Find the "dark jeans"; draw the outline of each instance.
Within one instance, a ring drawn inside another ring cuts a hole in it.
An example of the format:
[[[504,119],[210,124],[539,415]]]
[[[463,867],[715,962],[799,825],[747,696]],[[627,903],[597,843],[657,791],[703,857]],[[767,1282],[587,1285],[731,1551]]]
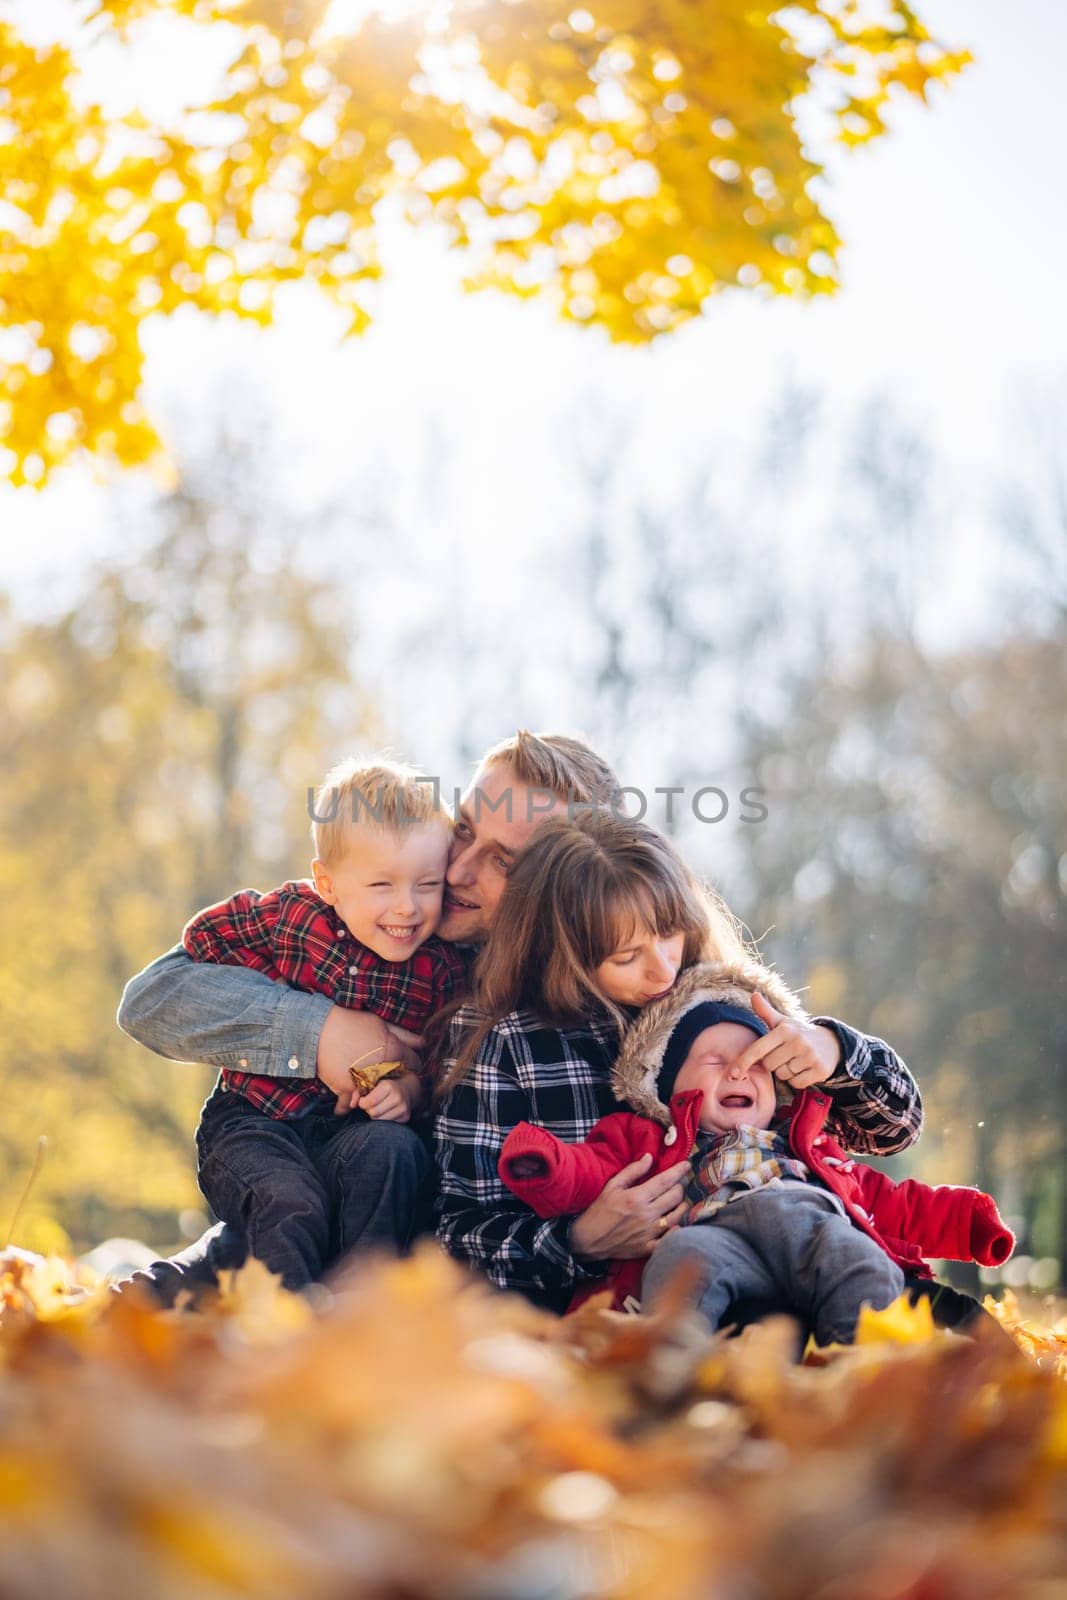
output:
[[[287,1288],[297,1289],[317,1280],[326,1269],[354,1251],[379,1250],[397,1254],[406,1250],[425,1211],[431,1163],[423,1141],[406,1125],[371,1120],[359,1111],[341,1119],[325,1108],[291,1120],[270,1119],[238,1094],[217,1088],[205,1104],[197,1134],[200,1187],[221,1222],[185,1251],[153,1265],[130,1280],[169,1305],[185,1290],[192,1294],[216,1284],[218,1271],[242,1265],[250,1252],[281,1276]]]

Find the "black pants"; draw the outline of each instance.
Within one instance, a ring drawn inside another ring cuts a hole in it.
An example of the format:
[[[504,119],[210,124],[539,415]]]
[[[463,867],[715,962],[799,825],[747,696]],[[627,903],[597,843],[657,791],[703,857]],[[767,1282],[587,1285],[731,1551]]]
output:
[[[218,1088],[206,1101],[197,1135],[200,1186],[220,1222],[185,1251],[153,1265],[130,1280],[169,1305],[185,1290],[192,1294],[216,1284],[218,1271],[240,1266],[251,1253],[280,1275],[287,1288],[298,1289],[320,1278],[326,1269],[355,1251],[378,1250],[398,1254],[406,1250],[425,1212],[431,1164],[424,1142],[406,1125],[371,1120],[358,1111],[342,1118],[317,1108],[300,1119],[282,1120],[266,1117],[239,1094]]]
[[[974,1325],[989,1316],[980,1302],[969,1294],[938,1281],[906,1275],[905,1282],[910,1301],[914,1305],[924,1298],[929,1300],[935,1327],[963,1331],[969,1328],[973,1333]],[[996,1319],[988,1318],[991,1323]]]
[[[329,1107],[316,1108],[297,1119],[275,1119],[264,1114],[242,1096],[219,1087],[206,1101],[197,1133],[200,1187],[218,1218],[244,1230],[250,1252],[281,1276],[286,1287],[295,1290],[319,1279],[327,1266],[358,1248],[397,1251],[407,1248],[414,1227],[419,1191],[428,1174],[426,1153],[414,1134],[403,1124],[373,1121],[360,1112],[337,1118]]]

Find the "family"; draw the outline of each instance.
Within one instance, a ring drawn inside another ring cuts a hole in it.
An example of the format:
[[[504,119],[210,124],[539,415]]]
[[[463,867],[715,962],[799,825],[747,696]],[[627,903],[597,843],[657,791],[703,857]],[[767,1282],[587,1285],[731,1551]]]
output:
[[[486,752],[453,820],[418,770],[389,761],[346,762],[327,775],[314,805],[312,876],[264,893],[245,890],[193,917],[178,944],[128,983],[119,1009],[119,1026],[155,1053],[220,1069],[197,1130],[199,1186],[220,1222],[190,1249],[136,1276],[166,1304],[254,1254],[299,1291],[356,1251],[403,1252],[432,1219],[444,1250],[491,1281],[559,1314],[606,1288],[617,1310],[651,1309],[680,1271],[712,1328],[735,1326],[772,1311],[789,1311],[823,1344],[851,1340],[862,1305],[882,1309],[905,1291],[930,1298],[938,1323],[963,1328],[982,1314],[977,1302],[935,1281],[927,1257],[1002,1263],[1015,1245],[991,1198],[973,1189],[897,1182],[855,1158],[900,1152],[919,1136],[923,1111],[914,1078],[890,1046],[829,1017],[809,1018],[781,979],[758,961],[725,903],[697,881],[666,836],[618,811],[619,780],[605,762],[577,738],[521,732]]]

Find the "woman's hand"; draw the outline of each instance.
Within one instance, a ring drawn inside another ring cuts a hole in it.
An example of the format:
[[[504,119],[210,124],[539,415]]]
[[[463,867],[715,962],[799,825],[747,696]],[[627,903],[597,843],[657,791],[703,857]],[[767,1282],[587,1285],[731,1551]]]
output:
[[[796,1091],[827,1081],[840,1064],[840,1046],[835,1032],[823,1025],[790,1019],[777,1011],[758,991],[752,998],[752,1011],[770,1026],[770,1032],[756,1039],[735,1062],[735,1070],[762,1061],[780,1081]]]
[[[403,1123],[408,1122],[421,1101],[424,1089],[421,1079],[410,1071],[399,1076],[382,1080],[374,1088],[364,1095],[355,1095],[352,1099],[352,1109],[362,1109],[372,1120],[377,1120]]]
[[[608,1181],[595,1202],[576,1217],[570,1228],[570,1245],[574,1254],[597,1260],[646,1257],[664,1234],[680,1220],[686,1209],[683,1184],[690,1171],[689,1161],[684,1160],[650,1178],[646,1177],[652,1156],[645,1154],[625,1167]]]

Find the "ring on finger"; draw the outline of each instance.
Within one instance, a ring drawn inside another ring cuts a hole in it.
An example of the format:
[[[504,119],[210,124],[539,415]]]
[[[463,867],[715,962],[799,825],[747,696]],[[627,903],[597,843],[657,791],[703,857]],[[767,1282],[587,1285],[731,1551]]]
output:
[[[657,1230],[660,1235],[665,1234],[669,1226],[669,1219],[667,1215],[664,1215],[659,1218],[657,1225]]]

